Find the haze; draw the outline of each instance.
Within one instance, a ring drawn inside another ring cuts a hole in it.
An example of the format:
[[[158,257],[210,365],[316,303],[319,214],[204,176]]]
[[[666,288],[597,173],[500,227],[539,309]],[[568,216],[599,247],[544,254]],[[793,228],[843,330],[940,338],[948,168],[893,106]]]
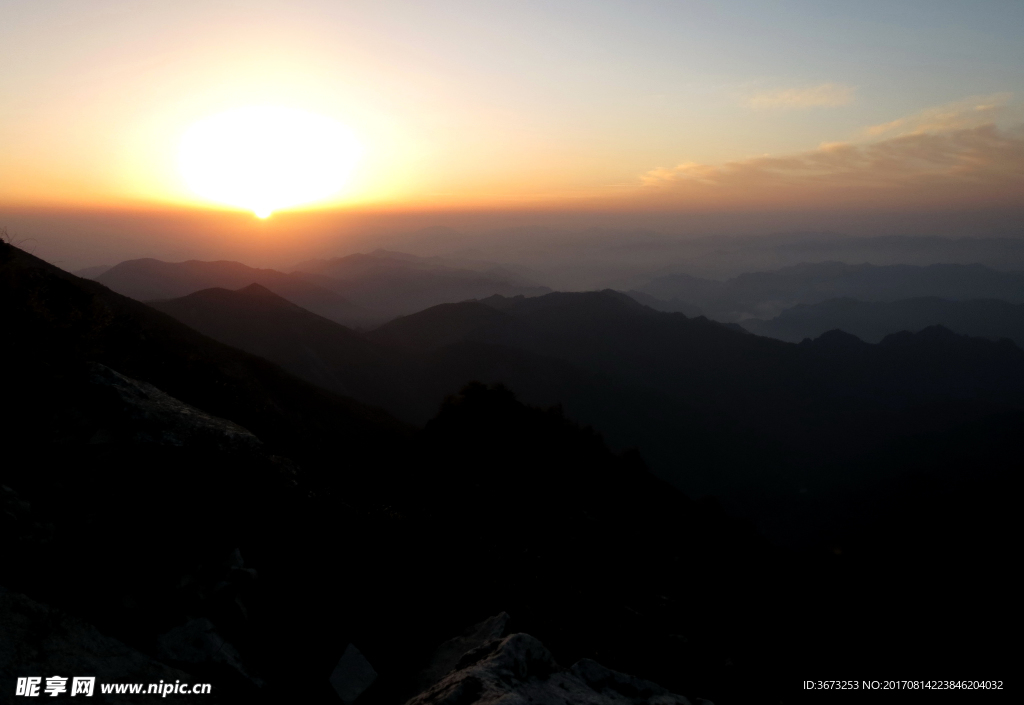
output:
[[[190,190],[177,165],[178,144],[190,125],[223,111],[265,104],[321,115],[349,128],[366,149],[348,183],[310,206],[336,214],[322,229],[336,234],[360,229],[360,214],[421,213],[389,222],[384,229],[459,225],[451,213],[495,213],[474,231],[507,227],[506,212],[531,213],[514,224],[587,227],[609,223],[616,227],[649,227],[672,234],[757,233],[749,218],[718,218],[710,229],[685,214],[774,213],[760,230],[813,229],[876,235],[879,219],[850,217],[866,211],[916,215],[886,229],[933,233],[947,218],[927,215],[983,211],[979,227],[951,234],[990,235],[1015,230],[1024,182],[1024,137],[1020,97],[1024,94],[1024,56],[1018,49],[1024,10],[1019,3],[994,1],[970,3],[674,2],[415,3],[385,2],[4,2],[0,15],[0,154],[0,215],[17,236],[37,239],[44,250],[53,236],[94,243],[96,257],[76,253],[72,267],[106,263],[142,253],[171,255],[171,250],[145,247],[155,236],[144,227],[119,248],[94,241],[94,220],[68,218],[60,236],[34,219],[39,208],[99,212],[120,223],[127,214],[226,208]],[[1009,208],[1014,215],[997,217],[996,233],[984,221]],[[286,236],[306,255],[300,231]]]

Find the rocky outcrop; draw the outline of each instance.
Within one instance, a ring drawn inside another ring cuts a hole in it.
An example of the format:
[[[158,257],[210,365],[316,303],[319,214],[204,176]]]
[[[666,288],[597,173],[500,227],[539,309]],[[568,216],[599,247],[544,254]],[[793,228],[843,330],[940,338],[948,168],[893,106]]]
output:
[[[444,642],[436,649],[429,665],[421,671],[417,680],[417,692],[422,692],[439,681],[455,668],[459,662],[468,652],[505,636],[506,627],[510,617],[505,611],[473,626],[460,635]]]
[[[158,639],[158,656],[172,662],[201,665],[220,664],[235,669],[238,673],[258,686],[264,685],[261,680],[253,677],[248,673],[236,648],[220,635],[211,621],[205,617],[191,619],[161,635]]]
[[[527,634],[519,633],[501,639],[493,640],[466,653],[452,672],[427,690],[410,700],[407,705],[540,705],[692,705],[712,705],[707,701],[697,699],[693,700],[671,693],[655,683],[613,671],[589,659],[583,659],[568,669],[562,668],[538,639]]]
[[[94,362],[88,364],[89,372],[88,380],[111,406],[117,406],[116,415],[122,425],[119,429],[99,428],[89,441],[95,445],[117,440],[160,445],[213,447],[220,451],[254,451],[260,449],[261,441],[246,429],[230,421],[210,415],[165,393],[151,384],[127,377],[104,365]]]
[[[190,675],[157,662],[117,640],[101,633],[91,625],[19,594],[0,588],[0,691],[6,698],[15,694],[17,678],[42,677],[44,686],[47,678],[57,675],[66,678],[69,693],[73,677],[95,677],[94,696],[87,702],[126,705],[159,701],[166,704],[196,702],[195,696],[169,695],[165,698],[150,694],[103,694],[101,685],[105,684],[140,683],[147,687],[151,683],[196,683]],[[207,705],[213,705],[217,700],[215,693],[200,698]]]

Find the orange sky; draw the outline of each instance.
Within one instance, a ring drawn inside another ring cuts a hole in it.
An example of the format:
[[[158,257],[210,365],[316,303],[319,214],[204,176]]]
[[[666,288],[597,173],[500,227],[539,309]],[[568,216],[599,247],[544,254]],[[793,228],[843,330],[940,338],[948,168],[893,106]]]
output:
[[[1019,49],[1020,7],[981,1],[967,10],[909,2],[895,10],[873,2],[841,10],[812,2],[636,2],[554,0],[545,4],[357,2],[124,2],[11,2],[0,5],[0,207],[92,208],[219,207],[190,189],[179,168],[178,149],[189,126],[218,113],[252,105],[278,106],[322,115],[351,129],[365,149],[345,187],[306,208],[451,210],[487,208],[699,212],[738,209],[983,207],[1012,204],[1024,197],[1024,60]]]

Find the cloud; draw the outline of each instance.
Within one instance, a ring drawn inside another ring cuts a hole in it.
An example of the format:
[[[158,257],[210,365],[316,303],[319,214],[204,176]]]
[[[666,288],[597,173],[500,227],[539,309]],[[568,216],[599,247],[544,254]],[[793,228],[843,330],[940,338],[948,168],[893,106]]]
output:
[[[799,205],[861,204],[870,205],[948,204],[969,202],[1018,201],[1024,196],[1024,124],[1005,130],[991,124],[929,132],[917,131],[865,144],[843,143],[824,144],[815,150],[783,156],[765,156],[714,165],[687,162],[672,168],[657,168],[641,176],[642,191],[651,197],[695,204],[734,205],[754,204]]]
[[[826,83],[814,87],[786,89],[758,93],[748,98],[747,103],[749,107],[756,109],[799,109],[817,107],[834,107],[848,104],[853,101],[854,87],[838,84]]]
[[[972,128],[992,124],[1007,111],[1007,105],[1012,97],[1012,93],[1001,93],[985,96],[977,96],[960,101],[927,109],[916,114],[866,128],[864,133],[871,138],[887,135],[919,134],[929,132],[941,132]]]

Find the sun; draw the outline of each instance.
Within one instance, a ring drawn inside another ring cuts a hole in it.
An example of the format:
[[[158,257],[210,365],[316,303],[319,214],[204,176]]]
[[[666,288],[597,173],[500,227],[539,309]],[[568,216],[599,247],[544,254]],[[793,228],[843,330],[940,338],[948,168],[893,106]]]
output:
[[[183,135],[179,150],[179,166],[186,183],[195,193],[209,200],[250,210],[259,218],[265,218],[280,209],[321,200],[336,194],[344,187],[363,150],[355,136],[343,125],[327,117],[285,107],[256,106],[236,109],[209,117],[194,124]]]

